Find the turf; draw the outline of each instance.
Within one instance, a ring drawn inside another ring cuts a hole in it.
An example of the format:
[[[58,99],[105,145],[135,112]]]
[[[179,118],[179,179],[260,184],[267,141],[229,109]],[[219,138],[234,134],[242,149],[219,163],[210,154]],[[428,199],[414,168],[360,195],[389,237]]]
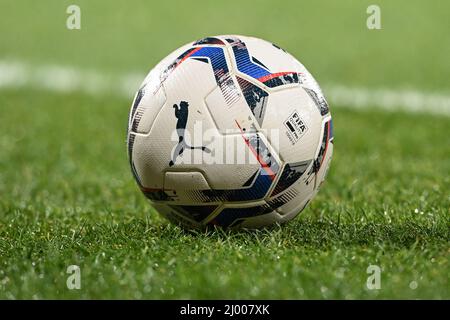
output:
[[[125,132],[130,100],[115,95],[47,92],[28,88],[0,90],[0,298],[12,299],[89,298],[284,298],[296,299],[317,298],[450,298],[449,273],[450,144],[448,139],[449,117],[368,110],[358,111],[331,105],[334,123],[335,151],[329,175],[317,197],[299,217],[285,225],[258,231],[238,231],[186,232],[166,222],[150,207],[134,183],[126,157]],[[66,8],[72,1],[23,2],[2,1],[0,5],[0,60],[24,61],[34,65],[59,64],[114,73],[144,72],[170,51],[183,43],[211,34],[235,33],[253,35],[274,41],[291,52],[309,67],[320,83],[397,88],[409,87],[432,91],[449,91],[450,42],[445,41],[449,24],[446,14],[449,10],[449,2],[381,1],[383,30],[370,32],[365,28],[366,8],[373,1],[360,1],[278,2],[197,2],[181,7],[179,2],[165,1],[157,5],[135,0],[122,3],[79,1],[82,11],[82,31],[65,30]],[[366,285],[368,265],[381,266],[381,290],[368,290]],[[70,264],[81,267],[81,290],[68,290],[66,269]]]
[[[9,91],[2,94],[0,101],[3,112],[0,122],[0,165],[2,169],[0,184],[0,298],[419,298],[449,298],[448,273],[449,235],[448,231],[449,185],[449,146],[441,139],[450,122],[448,118],[376,112],[356,112],[338,108],[334,111],[336,152],[327,182],[311,206],[290,224],[260,231],[190,233],[168,224],[152,210],[136,187],[129,171],[125,149],[126,101],[86,96]],[[82,289],[70,291],[66,286],[66,267],[73,264],[81,266]],[[371,291],[366,288],[367,268],[371,263],[382,267],[381,289]],[[419,287],[411,289],[410,284],[415,281]]]

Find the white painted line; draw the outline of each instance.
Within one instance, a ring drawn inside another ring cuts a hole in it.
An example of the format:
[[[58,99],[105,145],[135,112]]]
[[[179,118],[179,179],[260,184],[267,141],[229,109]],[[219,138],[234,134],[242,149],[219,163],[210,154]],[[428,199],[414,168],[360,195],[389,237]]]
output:
[[[420,112],[441,115],[450,116],[450,94],[440,93],[430,93],[409,89],[401,89],[397,90],[376,88],[372,89],[360,87],[349,87],[338,85],[328,85],[324,87],[324,92],[331,106],[331,110],[335,106],[340,106],[355,109],[368,109],[375,108],[390,111]]]
[[[121,74],[104,73],[93,70],[82,70],[72,67],[53,65],[41,65],[35,66],[18,61],[12,61],[0,60],[0,90],[4,88],[31,88],[59,92],[81,92],[94,95],[116,95],[131,100],[139,86],[146,74],[137,73]],[[425,92],[409,89],[401,89],[397,90],[391,89],[356,87],[349,87],[341,85],[326,85],[322,88],[332,108],[337,107],[342,107],[354,109],[380,109],[390,111],[398,111],[428,113],[432,114],[450,116],[450,93],[430,92]]]
[[[15,61],[0,61],[0,89],[5,88],[22,88],[27,87],[41,90],[45,90],[65,93],[74,92],[81,92],[95,95],[110,94],[132,99],[140,84],[145,77],[145,74],[134,74],[119,75],[106,72],[102,72],[91,70],[82,70],[72,67],[53,65],[45,65],[33,66]]]

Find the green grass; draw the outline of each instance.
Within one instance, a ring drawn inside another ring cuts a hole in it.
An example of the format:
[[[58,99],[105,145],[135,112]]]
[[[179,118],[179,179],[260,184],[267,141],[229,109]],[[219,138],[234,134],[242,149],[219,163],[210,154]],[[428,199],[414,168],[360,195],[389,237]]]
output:
[[[238,231],[186,232],[166,222],[150,207],[133,181],[126,155],[125,132],[130,100],[108,95],[58,94],[26,88],[18,90],[0,88],[0,298],[74,298],[292,298],[429,298],[450,299],[449,273],[450,144],[448,137],[450,118],[431,115],[348,110],[343,106],[331,106],[335,130],[334,158],[325,184],[310,206],[296,219],[285,225],[258,231]],[[50,0],[43,2],[5,0],[0,3],[0,61],[22,61],[33,65],[58,64],[113,74],[146,71],[169,52],[184,43],[208,35],[234,33],[258,36],[275,42],[299,58],[312,72],[320,83],[367,87],[410,88],[450,92],[450,43],[448,39],[450,3],[443,1],[377,1],[382,10],[382,31],[370,31],[365,27],[367,6],[374,1],[266,1],[257,5],[249,1],[197,1],[187,6],[174,1],[164,1],[157,4],[134,0],[122,4],[102,1],[77,0],[82,10],[82,30],[69,32],[65,27],[66,7],[74,1]],[[67,267],[74,264],[81,267],[82,290],[67,290]],[[367,290],[368,265],[379,265],[382,269],[380,290]]]
[[[311,206],[289,224],[260,231],[193,233],[168,224],[152,210],[136,187],[128,168],[124,141],[128,101],[78,95],[60,95],[35,92],[7,91],[0,96],[3,113],[0,122],[0,168],[0,297],[5,298],[376,298],[449,298],[449,264],[448,199],[450,163],[450,148],[443,135],[450,123],[448,118],[377,112],[356,112],[338,108],[334,110],[336,152],[327,182]],[[382,267],[382,290],[369,291],[366,287],[366,269],[371,263]],[[66,288],[66,267],[73,264],[81,266],[82,289],[71,291]],[[408,287],[413,280],[418,283],[417,290]]]
[[[375,2],[370,0],[345,0],[341,1],[325,0],[285,0],[282,4],[269,0],[255,2],[238,0],[218,1],[201,0],[188,3],[172,0],[161,1],[131,0],[113,3],[109,1],[69,0],[22,1],[2,0],[0,7],[0,58],[17,59],[37,63],[74,65],[87,69],[114,70],[120,72],[136,71],[140,73],[147,71],[170,52],[181,45],[208,35],[223,34],[238,34],[255,36],[275,42],[301,60],[321,82],[359,86],[392,87],[411,87],[429,90],[444,89],[450,91],[448,76],[450,72],[450,44],[448,40],[450,2],[443,0],[432,0],[426,3],[420,0],[376,0],[381,9],[382,30],[368,30],[366,26],[366,8]],[[81,7],[81,31],[66,30],[66,7],[75,3]]]

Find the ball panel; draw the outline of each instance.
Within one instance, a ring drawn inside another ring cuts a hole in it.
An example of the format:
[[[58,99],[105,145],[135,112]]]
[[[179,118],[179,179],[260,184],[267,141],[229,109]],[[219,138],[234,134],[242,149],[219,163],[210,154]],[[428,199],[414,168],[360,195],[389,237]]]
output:
[[[181,226],[187,229],[197,229],[202,227],[203,225],[192,218],[185,214],[180,212],[172,207],[166,204],[152,203],[152,206],[164,217],[168,220],[173,223]]]
[[[191,172],[166,172],[164,180],[164,190],[175,190],[179,191],[186,190],[211,190],[210,186],[202,173],[193,171]]]
[[[252,37],[239,35],[233,36],[243,43],[241,44],[237,41],[231,46],[245,46],[248,52],[249,60],[267,70],[273,73],[295,72],[297,66],[294,59],[282,49],[267,41]]]
[[[319,143],[313,159],[305,168],[301,168],[300,173],[290,172],[291,175],[284,179],[280,179],[279,182],[286,184],[289,180],[294,181],[289,187],[277,194],[278,183],[267,202],[272,203],[273,201],[278,202],[281,200],[287,203],[276,209],[281,214],[292,214],[289,212],[297,210],[301,205],[297,203],[304,203],[306,206],[306,200],[310,200],[314,197],[325,177],[331,158],[333,150],[333,140],[331,122],[331,118],[327,117],[322,122],[321,139],[321,143]],[[290,169],[290,165],[286,164],[283,170]],[[289,194],[295,194],[287,199],[282,199],[289,196]]]
[[[156,93],[152,94],[151,92],[147,93],[145,86],[139,91],[142,92],[142,97],[139,102],[133,119],[131,127],[131,131],[137,133],[148,134],[155,120],[157,115],[166,101],[166,96],[162,87],[158,89]]]
[[[324,118],[322,128],[323,126],[322,137],[322,141],[319,147],[319,151],[318,152],[315,160],[316,164],[315,173],[315,183],[316,187],[314,192],[317,193],[319,188],[325,179],[329,168],[332,157],[334,145],[333,129],[332,120],[330,116]]]
[[[262,125],[264,129],[274,133],[268,136],[271,144],[278,153],[283,161],[287,163],[296,163],[313,159],[320,136],[322,118],[316,107],[304,90],[300,87],[296,87],[270,93],[266,114]]]
[[[202,146],[191,150],[195,143],[195,134],[191,140],[187,133],[194,132],[194,125],[198,124],[197,134],[201,140],[202,131],[214,127],[203,103],[203,98],[207,92],[216,86],[214,78],[211,74],[211,69],[208,65],[201,62],[189,60],[175,69],[157,92],[164,90],[166,99],[165,103],[158,112],[152,106],[159,100],[158,95],[146,90],[139,107],[146,109],[143,118],[147,130],[150,123],[153,123],[147,135],[136,135],[134,143],[133,158],[136,169],[144,187],[151,188],[163,188],[163,172],[170,168],[181,155],[185,148],[187,153],[203,153]],[[181,147],[176,150],[181,138],[182,141]],[[149,150],[158,150],[158,152],[149,152]]]
[[[194,224],[197,223],[205,226],[210,219],[209,217],[214,215],[215,212],[218,211],[219,205],[175,205],[170,204],[166,205],[179,217],[180,216]]]
[[[254,125],[253,127],[260,129],[265,115],[269,93],[257,85],[251,82],[240,77],[236,77],[236,79],[247,104],[256,121],[258,124],[258,126]]]
[[[269,88],[276,88],[280,86],[287,86],[299,83],[298,73],[295,72],[292,57],[288,55],[283,51],[271,44],[258,39],[242,36],[226,36],[226,40],[229,45],[229,51],[234,57],[233,61],[235,72],[241,77],[255,81]],[[256,57],[256,55],[264,57],[270,63],[268,64]]]
[[[222,135],[233,134],[240,134],[240,130],[236,123],[237,120],[242,126],[246,128],[247,132],[256,132],[257,128],[254,126],[254,122],[251,111],[245,99],[239,91],[239,97],[231,104],[227,103],[222,91],[221,88],[217,87],[208,94],[205,98],[205,103],[211,116],[215,123],[217,129]]]
[[[236,227],[240,225],[249,218],[267,214],[274,211],[265,201],[255,201],[251,203],[241,204],[224,204],[207,223],[223,227]]]
[[[300,214],[308,205],[312,199],[313,195],[310,196],[303,199],[299,198],[277,209],[277,213],[279,213],[280,217],[280,222],[286,222],[291,220]]]
[[[274,197],[283,192],[299,180],[308,169],[312,166],[313,160],[308,160],[292,163],[286,163],[283,168],[282,172],[278,179],[274,188],[270,196]]]

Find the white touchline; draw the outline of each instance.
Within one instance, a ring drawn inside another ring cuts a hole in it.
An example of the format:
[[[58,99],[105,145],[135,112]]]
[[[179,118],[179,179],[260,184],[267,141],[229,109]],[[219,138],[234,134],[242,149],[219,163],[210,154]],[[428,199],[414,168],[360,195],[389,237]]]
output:
[[[99,95],[103,94],[114,95],[132,99],[140,84],[145,77],[145,74],[136,73],[123,75],[116,74],[91,70],[83,70],[73,67],[54,65],[41,65],[35,66],[15,61],[4,61],[0,60],[0,89],[5,88],[23,88],[27,87],[36,89],[60,92],[81,92],[94,95]]]
[[[94,95],[117,95],[131,100],[146,75],[139,73],[117,74],[92,70],[80,70],[79,68],[56,65],[33,65],[17,61],[0,60],[0,90],[6,88],[32,88],[60,92],[81,92]],[[354,109],[369,109],[374,108],[392,111],[419,112],[450,116],[450,93],[426,92],[410,89],[393,89],[358,87],[349,87],[342,85],[335,85],[330,84],[321,86],[332,108],[336,106]]]
[[[450,116],[450,93],[429,93],[411,89],[397,89],[399,90],[376,88],[354,87],[348,87],[340,85],[324,85],[323,90],[331,106],[343,106],[354,109],[365,109],[376,108],[391,111],[401,110],[408,112],[418,112],[435,114],[440,115]]]

